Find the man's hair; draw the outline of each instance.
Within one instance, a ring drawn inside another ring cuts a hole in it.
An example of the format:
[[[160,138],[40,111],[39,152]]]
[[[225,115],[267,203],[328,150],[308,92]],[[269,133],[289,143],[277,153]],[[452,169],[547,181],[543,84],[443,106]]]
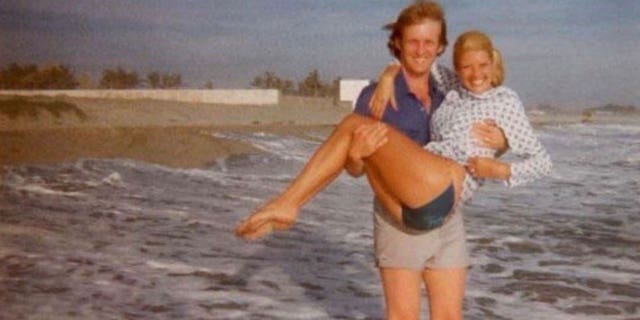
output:
[[[431,1],[418,0],[411,5],[402,10],[395,22],[389,24],[384,27],[385,31],[389,29],[390,33],[387,45],[392,55],[399,59],[401,52],[396,46],[396,40],[402,40],[404,28],[418,24],[428,19],[440,22],[441,24],[440,44],[444,48],[448,45],[446,22],[444,12],[442,8],[438,3]],[[443,53],[444,49],[439,54],[439,55]]]
[[[501,85],[503,83],[505,76],[505,70],[502,57],[499,51],[494,47],[490,38],[483,32],[475,30],[471,30],[464,33],[458,37],[454,45],[453,58],[453,63],[455,68],[458,69],[461,57],[465,52],[478,50],[487,52],[491,58],[494,68],[491,83],[494,87]]]

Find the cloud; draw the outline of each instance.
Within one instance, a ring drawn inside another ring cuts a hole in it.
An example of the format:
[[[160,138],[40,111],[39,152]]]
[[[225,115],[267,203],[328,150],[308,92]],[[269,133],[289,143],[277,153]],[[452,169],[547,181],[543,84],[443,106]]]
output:
[[[43,1],[0,0],[0,65],[12,62],[44,63],[58,60],[95,74],[108,67],[122,66],[136,69],[141,73],[156,70],[182,73],[185,83],[199,84],[208,79],[220,86],[246,86],[254,76],[270,70],[297,81],[314,67],[328,80],[336,76],[374,78],[390,58],[385,46],[387,34],[380,27],[394,19],[409,0],[344,1],[340,0],[252,0],[174,1],[170,0],[136,1],[113,0]],[[640,99],[631,86],[640,87],[640,52],[640,22],[635,14],[640,11],[640,1],[626,0],[611,2],[593,0],[583,1],[569,0],[560,2],[551,0],[506,2],[500,0],[472,1],[448,1],[442,1],[447,13],[451,43],[462,30],[473,28],[485,30],[504,53],[509,70],[508,82],[530,100],[553,98],[559,101],[572,101],[597,91],[600,99],[618,98],[630,103]],[[603,78],[621,80],[595,91]],[[449,50],[441,62],[450,65]]]

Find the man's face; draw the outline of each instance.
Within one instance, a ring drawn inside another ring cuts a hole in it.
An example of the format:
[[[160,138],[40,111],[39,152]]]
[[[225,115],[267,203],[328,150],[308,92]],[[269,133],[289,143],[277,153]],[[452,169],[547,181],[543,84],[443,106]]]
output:
[[[413,76],[420,76],[428,74],[433,63],[443,48],[440,42],[441,27],[441,23],[430,19],[426,19],[421,22],[404,28],[402,36],[402,39],[396,40],[396,45],[400,52],[400,61],[406,72]]]

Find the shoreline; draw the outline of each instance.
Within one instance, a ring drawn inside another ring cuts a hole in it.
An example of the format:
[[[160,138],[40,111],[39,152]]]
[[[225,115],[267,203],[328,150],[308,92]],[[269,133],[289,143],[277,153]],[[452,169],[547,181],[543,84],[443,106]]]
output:
[[[280,104],[272,106],[238,106],[145,100],[96,99],[60,97],[53,98],[33,97],[28,100],[47,103],[63,101],[68,104],[58,110],[44,103],[41,108],[16,108],[9,113],[1,104],[0,113],[0,167],[73,161],[84,158],[125,158],[178,168],[201,168],[210,165],[222,157],[261,152],[249,143],[214,136],[220,132],[262,132],[302,136],[311,131],[327,133],[346,115],[352,112],[350,106],[343,104],[335,104],[331,99],[321,98],[289,97],[284,96]],[[579,124],[623,124],[640,125],[640,114],[615,114],[595,115],[589,119],[584,119],[580,113],[554,113],[544,114],[530,114],[529,118],[534,127]],[[0,103],[6,103],[6,97]]]

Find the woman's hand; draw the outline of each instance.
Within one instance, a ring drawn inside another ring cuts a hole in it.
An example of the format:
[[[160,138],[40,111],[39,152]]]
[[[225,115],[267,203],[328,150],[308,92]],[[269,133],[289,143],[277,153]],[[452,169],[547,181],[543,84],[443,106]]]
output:
[[[475,178],[497,179],[504,180],[508,180],[511,176],[511,169],[509,164],[494,158],[484,157],[470,157],[466,165],[465,165],[467,172]]]
[[[372,114],[375,119],[381,119],[388,104],[395,110],[397,110],[397,105],[394,94],[395,90],[394,81],[397,74],[401,68],[399,64],[391,64],[385,68],[380,78],[369,103],[369,108]]]
[[[504,154],[509,148],[507,139],[503,131],[493,119],[487,119],[483,121],[474,123],[471,130],[471,133],[477,144],[479,146],[496,150],[496,156]]]

